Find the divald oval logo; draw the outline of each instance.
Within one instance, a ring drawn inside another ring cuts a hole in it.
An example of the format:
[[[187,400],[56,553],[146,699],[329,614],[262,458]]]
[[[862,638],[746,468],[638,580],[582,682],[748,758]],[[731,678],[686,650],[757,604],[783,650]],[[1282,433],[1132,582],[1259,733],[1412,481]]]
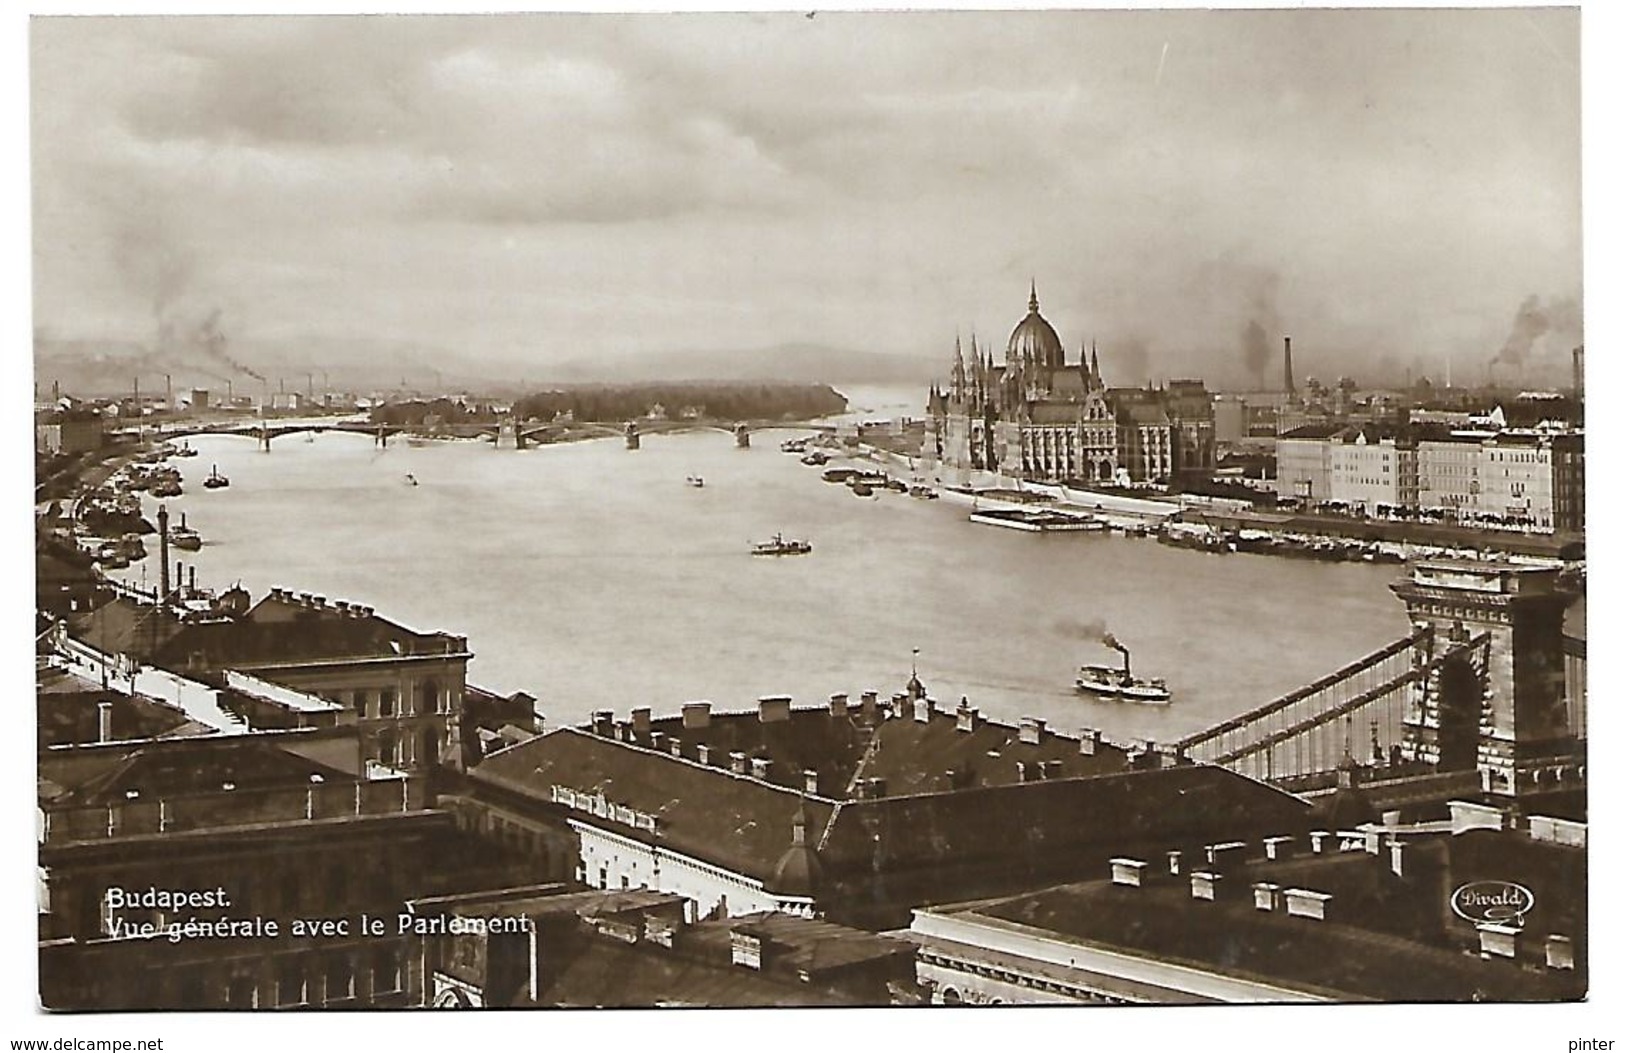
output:
[[[1533,908],[1535,900],[1533,892],[1524,886],[1510,882],[1490,880],[1474,882],[1458,887],[1452,895],[1450,902],[1453,912],[1464,919],[1474,922],[1521,922],[1522,916]]]

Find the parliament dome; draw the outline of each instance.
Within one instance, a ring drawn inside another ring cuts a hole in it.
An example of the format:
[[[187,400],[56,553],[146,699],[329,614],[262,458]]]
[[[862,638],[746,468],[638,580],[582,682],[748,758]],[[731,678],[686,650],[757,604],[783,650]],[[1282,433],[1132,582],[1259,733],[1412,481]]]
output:
[[[1026,361],[1041,368],[1058,369],[1064,368],[1064,351],[1060,340],[1053,327],[1040,315],[1035,284],[1030,297],[1028,314],[1013,330],[1008,343],[1006,361],[1009,366]]]

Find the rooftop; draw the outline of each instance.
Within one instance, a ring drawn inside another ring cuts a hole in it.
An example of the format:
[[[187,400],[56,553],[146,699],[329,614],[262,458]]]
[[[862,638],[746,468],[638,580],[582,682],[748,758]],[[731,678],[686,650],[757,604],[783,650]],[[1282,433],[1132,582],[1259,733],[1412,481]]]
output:
[[[1584,940],[1584,851],[1533,841],[1524,835],[1479,831],[1406,840],[1402,873],[1395,873],[1386,841],[1375,855],[1358,848],[1274,861],[1252,858],[1244,864],[1217,868],[1223,874],[1213,902],[1193,897],[1190,874],[1169,875],[1162,859],[1148,860],[1142,887],[1095,880],[941,911],[994,925],[1013,924],[1043,934],[1342,999],[1392,1001],[1522,1001],[1578,998],[1585,992],[1584,973],[1523,969],[1512,963],[1480,959],[1476,930],[1449,910],[1450,891],[1480,880],[1514,881],[1535,891],[1535,908],[1526,916],[1523,938],[1536,952],[1551,931]],[[1283,909],[1261,910],[1255,900],[1254,883],[1327,894],[1325,920],[1290,915]]]
[[[888,785],[885,796],[849,799],[800,791],[731,770],[731,758],[713,756],[708,764],[574,729],[561,729],[493,754],[471,772],[473,781],[625,836],[654,843],[760,881],[773,892],[777,865],[791,844],[796,813],[805,804],[808,843],[815,851],[826,889],[867,889],[880,874],[887,874],[888,896],[962,898],[968,888],[1008,888],[1041,873],[1063,872],[1122,840],[1124,830],[1158,841],[1192,839],[1307,823],[1307,805],[1299,799],[1218,768],[1190,765],[1150,770],[1057,776],[1036,782],[983,784],[953,790],[942,784],[903,791]],[[859,908],[837,894],[831,906]]]
[[[240,618],[186,623],[170,613],[122,596],[99,608],[69,620],[73,635],[102,651],[140,655],[152,663],[172,668],[201,665],[213,668],[298,665],[304,663],[424,655],[467,655],[466,639],[446,633],[416,631],[376,615],[370,607],[275,589]]]

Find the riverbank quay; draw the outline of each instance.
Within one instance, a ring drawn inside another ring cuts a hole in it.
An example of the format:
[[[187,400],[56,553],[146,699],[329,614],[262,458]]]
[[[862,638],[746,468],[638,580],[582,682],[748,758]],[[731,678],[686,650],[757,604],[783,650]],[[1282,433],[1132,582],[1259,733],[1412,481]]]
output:
[[[1187,510],[1181,516],[1181,521],[1228,531],[1261,530],[1279,534],[1294,534],[1375,543],[1495,553],[1571,562],[1585,559],[1584,538],[1569,533],[1543,534],[1479,530],[1435,524],[1417,524],[1320,516]]]
[[[1095,514],[1115,527],[1154,529],[1175,523],[1214,535],[1268,535],[1284,544],[1254,546],[1250,551],[1288,556],[1313,555],[1314,541],[1334,546],[1367,546],[1394,555],[1451,553],[1467,556],[1502,556],[1571,565],[1584,562],[1584,536],[1569,532],[1546,534],[1484,530],[1451,525],[1285,513],[1251,512],[1214,505],[1194,505],[1170,495],[1131,496],[1054,483],[1029,482],[983,472],[955,472],[951,480],[889,450],[864,445],[852,453],[854,458],[870,461],[908,481],[931,483],[952,504],[982,509],[1006,510],[1039,507],[1072,514]]]

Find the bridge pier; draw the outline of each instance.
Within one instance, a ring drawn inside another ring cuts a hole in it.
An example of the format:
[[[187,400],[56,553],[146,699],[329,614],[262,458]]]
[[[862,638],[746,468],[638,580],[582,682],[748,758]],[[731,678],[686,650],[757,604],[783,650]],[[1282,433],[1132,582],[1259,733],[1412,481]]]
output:
[[[750,448],[750,432],[747,426],[741,423],[736,425],[734,429],[734,434],[736,447],[742,449],[746,449]]]
[[[640,447],[640,436],[636,422],[630,422],[626,425],[625,432],[625,442],[627,450],[638,450]]]
[[[259,429],[259,444],[261,452],[269,453],[271,448],[271,435],[269,431],[268,426],[262,423]]]
[[[379,448],[387,448],[388,434],[384,425],[380,424],[377,428],[375,434],[375,446]]]

